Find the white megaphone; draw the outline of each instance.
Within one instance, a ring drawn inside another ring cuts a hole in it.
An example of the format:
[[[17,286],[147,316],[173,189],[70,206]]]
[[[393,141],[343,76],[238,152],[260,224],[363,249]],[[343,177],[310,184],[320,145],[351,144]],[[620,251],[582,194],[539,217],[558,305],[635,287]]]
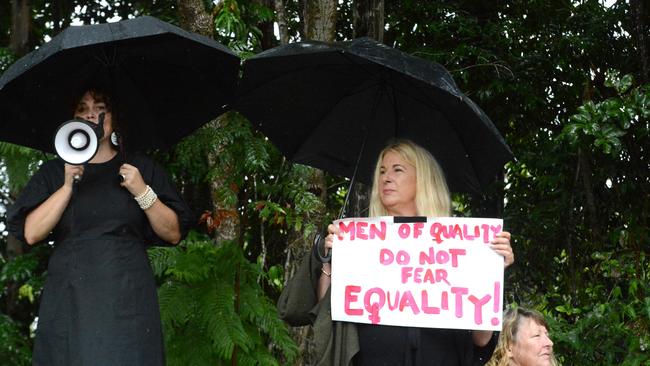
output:
[[[99,114],[99,123],[97,124],[78,118],[67,121],[61,124],[58,128],[54,138],[54,145],[56,152],[65,162],[75,165],[80,165],[92,159],[98,151],[99,141],[103,136],[104,132],[103,127],[104,117],[104,113]]]

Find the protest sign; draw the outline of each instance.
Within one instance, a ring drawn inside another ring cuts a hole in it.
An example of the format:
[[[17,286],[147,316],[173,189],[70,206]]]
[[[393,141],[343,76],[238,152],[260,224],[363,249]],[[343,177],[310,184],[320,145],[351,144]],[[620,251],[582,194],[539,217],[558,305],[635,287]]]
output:
[[[495,253],[490,247],[489,242],[502,228],[502,219],[470,218],[419,218],[421,222],[409,222],[395,223],[393,217],[350,218],[334,222],[340,232],[334,243],[332,255],[332,272],[331,295],[333,320],[373,324],[439,328],[495,330],[501,330],[503,288],[503,257]]]

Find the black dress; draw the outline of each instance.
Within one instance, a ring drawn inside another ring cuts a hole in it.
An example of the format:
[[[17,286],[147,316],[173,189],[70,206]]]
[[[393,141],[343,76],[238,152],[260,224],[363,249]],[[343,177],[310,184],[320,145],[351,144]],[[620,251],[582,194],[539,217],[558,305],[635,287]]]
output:
[[[41,300],[33,356],[33,365],[164,365],[163,341],[155,282],[146,252],[146,246],[165,243],[154,234],[144,213],[128,191],[119,185],[118,171],[122,161],[118,155],[106,163],[86,165],[82,180],[75,184],[73,195],[50,239],[54,241],[55,248],[49,262],[47,276]],[[30,181],[8,213],[8,229],[15,236],[22,240],[25,216],[62,186],[64,177],[64,163],[57,159],[45,163]],[[159,199],[177,213],[183,237],[194,219],[189,209],[162,168],[144,155],[136,155],[126,161],[137,167],[145,181],[156,193]]]
[[[357,324],[359,339],[360,352],[353,359],[354,366],[426,366],[462,366],[470,364],[473,352],[473,345],[470,331],[462,330],[384,326],[365,324]]]

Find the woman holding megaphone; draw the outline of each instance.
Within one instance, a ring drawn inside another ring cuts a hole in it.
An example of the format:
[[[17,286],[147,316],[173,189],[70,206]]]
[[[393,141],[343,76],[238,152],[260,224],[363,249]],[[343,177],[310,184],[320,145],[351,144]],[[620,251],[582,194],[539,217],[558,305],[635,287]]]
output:
[[[163,342],[154,277],[146,255],[146,247],[153,244],[177,244],[186,234],[192,219],[191,212],[162,167],[143,154],[124,155],[119,153],[119,144],[116,107],[110,94],[101,87],[86,88],[76,102],[73,114],[75,118],[103,127],[98,139],[96,150],[87,163],[75,165],[58,158],[44,163],[30,181],[8,213],[8,225],[10,233],[31,245],[50,239],[54,247],[41,300],[33,356],[33,365],[164,365]]]

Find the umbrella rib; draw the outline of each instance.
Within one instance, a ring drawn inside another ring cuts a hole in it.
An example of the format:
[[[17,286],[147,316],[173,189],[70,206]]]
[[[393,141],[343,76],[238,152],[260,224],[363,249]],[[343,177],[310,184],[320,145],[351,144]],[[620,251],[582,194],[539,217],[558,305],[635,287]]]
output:
[[[100,55],[95,54],[94,57],[100,65],[107,68],[112,66],[116,66],[116,64],[117,52],[115,48],[113,48],[113,55],[112,60],[107,53],[105,48],[104,48],[100,50]]]
[[[363,153],[368,139],[369,129],[366,128],[363,140],[357,159],[350,183],[350,187],[348,190],[344,204],[339,214],[339,218],[342,218],[342,213],[349,201],[349,197],[355,180]],[[381,99],[381,94],[384,94],[385,83],[380,83],[379,87],[377,90],[370,116],[366,125],[367,127],[370,122],[375,120],[379,102]],[[399,116],[396,104],[396,100],[394,93],[388,92],[387,93],[392,101],[393,107],[393,111],[396,115],[394,120],[398,121],[397,117]],[[373,76],[371,72],[365,68],[359,63],[354,63],[362,69]],[[393,135],[397,137],[397,123],[394,126],[394,131]],[[389,91],[394,89],[390,87]],[[348,57],[351,61],[353,60]]]
[[[339,219],[342,218],[343,212],[347,206],[352,189],[353,185],[355,182],[356,177],[362,156],[364,152],[369,133],[369,129],[366,128],[363,140],[358,154],[353,173],[344,203],[339,213]],[[381,88],[377,90],[377,94],[378,94],[375,98],[374,103],[371,110],[371,114],[369,120],[370,121],[374,120],[376,114],[377,108],[380,98],[379,96],[382,92]]]

